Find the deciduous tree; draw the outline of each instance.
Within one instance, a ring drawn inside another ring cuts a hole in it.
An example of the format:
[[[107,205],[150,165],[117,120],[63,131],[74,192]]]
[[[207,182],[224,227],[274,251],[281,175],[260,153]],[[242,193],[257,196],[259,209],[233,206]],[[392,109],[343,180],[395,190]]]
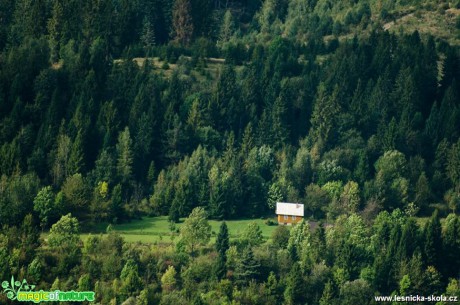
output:
[[[188,218],[184,222],[181,228],[181,239],[186,245],[190,253],[194,254],[196,249],[198,246],[207,244],[209,241],[211,233],[211,227],[207,220],[207,214],[203,207],[198,207],[193,209]]]

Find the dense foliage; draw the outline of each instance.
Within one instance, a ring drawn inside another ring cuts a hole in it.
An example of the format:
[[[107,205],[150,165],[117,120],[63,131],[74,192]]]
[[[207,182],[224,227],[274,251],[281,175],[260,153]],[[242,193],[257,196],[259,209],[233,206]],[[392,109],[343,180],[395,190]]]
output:
[[[460,207],[460,58],[458,46],[438,35],[385,31],[383,26],[405,14],[432,11],[450,16],[459,10],[460,2],[362,0],[358,1],[298,0],[281,1],[137,0],[66,1],[52,0],[0,0],[0,252],[1,280],[13,275],[50,286],[84,290],[94,287],[102,304],[116,304],[135,296],[128,304],[173,304],[305,304],[367,304],[374,294],[401,293],[458,293],[460,230],[456,213]],[[306,216],[334,225],[312,232],[302,224],[289,231],[280,227],[269,243],[264,241],[254,225],[237,240],[231,241],[224,225],[218,235],[215,250],[209,246],[210,233],[205,218],[226,219],[272,216],[276,201],[304,202]],[[82,245],[78,230],[99,223],[115,223],[155,215],[168,215],[172,224],[190,215],[183,227],[201,228],[200,232],[185,228],[175,246],[130,245],[113,233],[89,238]],[[434,215],[422,228],[413,217]],[[453,37],[459,31],[460,19],[456,16]],[[39,239],[39,231],[50,231],[46,238]]]

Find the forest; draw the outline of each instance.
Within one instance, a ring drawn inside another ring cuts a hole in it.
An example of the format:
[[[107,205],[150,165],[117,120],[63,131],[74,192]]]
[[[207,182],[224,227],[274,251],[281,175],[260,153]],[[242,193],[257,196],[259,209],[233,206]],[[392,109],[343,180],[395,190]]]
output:
[[[0,0],[0,281],[25,280],[43,290],[95,291],[96,304],[124,305],[175,304],[229,304],[344,305],[376,304],[375,295],[460,295],[460,1],[432,0],[224,0]],[[151,243],[127,242],[115,229],[117,225],[167,215],[174,239]],[[305,220],[291,228],[274,223],[276,201],[304,203]],[[264,219],[266,225],[277,226],[268,240],[257,223],[248,224],[238,236],[230,236],[225,220]],[[223,221],[218,232],[213,232],[207,220]],[[0,304],[15,304],[4,292],[0,294]],[[104,226],[103,232],[92,230]]]

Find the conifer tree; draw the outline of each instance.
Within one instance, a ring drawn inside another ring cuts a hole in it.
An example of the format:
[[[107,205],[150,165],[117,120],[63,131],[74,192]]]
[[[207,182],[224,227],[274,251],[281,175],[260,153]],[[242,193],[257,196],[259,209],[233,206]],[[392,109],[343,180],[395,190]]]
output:
[[[219,254],[223,254],[225,257],[225,254],[229,247],[229,237],[228,228],[226,223],[225,221],[221,223],[221,224],[218,235],[216,241],[216,249]]]
[[[225,276],[226,272],[226,251],[227,251],[229,247],[229,243],[228,228],[225,222],[222,222],[219,231],[216,241],[216,249],[218,253],[218,257],[217,259],[215,272],[218,279],[222,279]]]
[[[230,10],[227,10],[224,15],[221,27],[220,26],[220,30],[218,44],[221,48],[222,47],[228,42],[233,34],[234,30],[234,23],[232,14]]]
[[[439,265],[441,261],[442,242],[441,233],[441,225],[437,209],[427,223],[424,229],[424,236],[425,238],[423,252],[424,257],[424,261],[427,266],[433,266],[437,269],[439,269]]]
[[[254,257],[253,251],[251,247],[247,247],[243,252],[240,260],[237,265],[235,272],[235,277],[237,281],[240,285],[245,285],[251,280],[257,280],[260,273],[259,268],[260,270],[260,265],[258,261]]]
[[[446,169],[448,176],[457,192],[460,192],[460,139],[456,142],[458,143],[453,144],[450,150],[449,150]]]
[[[415,192],[415,203],[419,208],[423,209],[427,207],[430,202],[429,203],[431,196],[431,192],[428,180],[426,176],[425,172],[422,172],[419,177],[416,184]]]
[[[453,278],[458,277],[460,268],[460,258],[458,254],[460,251],[460,222],[458,217],[454,214],[449,214],[445,221],[445,229],[442,236],[443,252],[442,250],[443,256],[442,263],[439,270],[442,271],[444,276]]]
[[[304,281],[302,277],[301,270],[299,265],[296,261],[292,266],[287,279],[287,283],[284,295],[286,303],[290,305],[298,304],[302,304],[305,299]]]
[[[155,44],[155,32],[153,26],[150,21],[146,18],[144,18],[141,39],[146,55],[148,55],[148,53]]]
[[[401,261],[406,260],[404,261],[409,261],[418,246],[420,241],[419,237],[418,226],[414,218],[409,218],[403,226],[402,231],[401,238],[399,242],[398,252],[396,257]]]
[[[85,164],[84,159],[84,148],[82,131],[80,130],[79,130],[74,142],[73,143],[68,162],[69,174],[72,175],[78,173],[83,173]]]
[[[123,183],[127,182],[131,179],[132,175],[132,166],[133,162],[132,151],[132,142],[129,130],[127,126],[123,131],[119,133],[118,142],[116,147],[118,156],[117,161],[117,171],[120,178]]]
[[[269,275],[266,283],[267,293],[268,296],[273,298],[275,302],[279,302],[279,297],[280,299],[279,292],[279,284],[276,277],[275,273],[272,270]]]
[[[319,304],[322,305],[334,305],[335,303],[334,298],[333,285],[331,281],[329,281],[325,286],[320,301],[319,299]]]
[[[189,45],[192,39],[193,35],[194,27],[192,19],[191,11],[191,7],[190,0],[175,0],[173,8],[172,16],[173,20],[172,19],[175,40],[184,45]]]
[[[337,86],[331,96],[328,93],[325,84],[321,83],[318,88],[317,95],[311,119],[312,128],[311,133],[315,140],[319,144],[320,149],[324,149],[329,144],[333,137],[335,130],[335,124],[337,124],[337,117],[340,112],[340,106],[338,102],[338,88]]]
[[[55,161],[53,167],[53,180],[55,185],[60,185],[69,174],[68,163],[71,151],[71,140],[67,135],[61,134],[57,140],[57,145],[56,156]]]

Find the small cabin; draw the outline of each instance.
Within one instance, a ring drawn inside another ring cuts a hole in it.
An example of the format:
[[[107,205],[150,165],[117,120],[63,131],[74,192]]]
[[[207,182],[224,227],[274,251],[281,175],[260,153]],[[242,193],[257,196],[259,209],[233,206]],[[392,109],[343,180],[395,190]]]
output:
[[[282,224],[287,225],[295,224],[299,222],[303,219],[304,215],[304,205],[299,203],[289,203],[277,202],[276,205],[276,211],[278,222],[278,224]]]

